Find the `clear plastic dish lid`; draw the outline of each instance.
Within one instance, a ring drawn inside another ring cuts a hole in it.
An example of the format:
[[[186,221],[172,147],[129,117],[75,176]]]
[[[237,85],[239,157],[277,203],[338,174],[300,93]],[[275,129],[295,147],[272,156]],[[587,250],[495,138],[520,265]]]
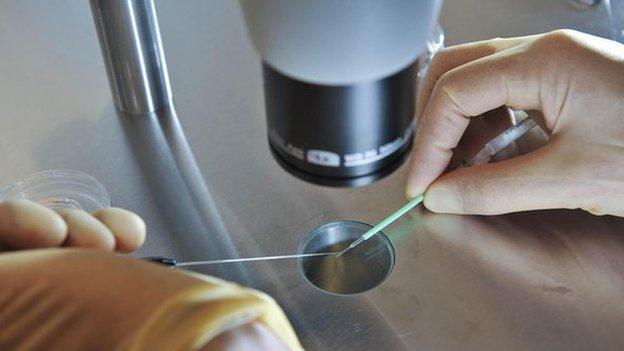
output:
[[[93,212],[111,206],[111,200],[103,184],[93,177],[85,173],[74,170],[48,170],[33,174],[22,180],[0,189],[0,202],[5,200],[21,198],[31,200],[52,209],[81,209],[89,212]]]

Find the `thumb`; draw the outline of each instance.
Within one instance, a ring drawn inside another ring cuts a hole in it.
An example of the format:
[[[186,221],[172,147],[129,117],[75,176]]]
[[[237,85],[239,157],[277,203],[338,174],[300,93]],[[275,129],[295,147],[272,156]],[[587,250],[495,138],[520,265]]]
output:
[[[550,144],[531,153],[500,162],[459,169],[443,175],[430,185],[425,194],[424,204],[431,211],[441,213],[492,215],[531,210],[561,208],[579,208],[583,197],[579,192],[580,183],[567,175],[564,159],[556,154]]]

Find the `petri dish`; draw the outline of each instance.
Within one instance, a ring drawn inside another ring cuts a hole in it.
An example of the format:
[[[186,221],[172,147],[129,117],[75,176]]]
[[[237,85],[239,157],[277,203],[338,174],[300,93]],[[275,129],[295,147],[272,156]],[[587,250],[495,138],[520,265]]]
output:
[[[83,172],[72,170],[48,170],[33,174],[20,181],[10,185],[4,189],[0,189],[0,201],[19,198],[28,199],[55,210],[70,209],[80,209],[89,212],[93,212],[111,206],[111,200],[105,187],[95,178]]]
[[[348,295],[366,292],[378,286],[391,274],[395,261],[395,252],[392,243],[383,233],[379,233],[346,253],[339,257],[333,255],[317,257],[300,258],[298,264],[303,275],[308,282],[317,288],[327,293],[341,295]],[[307,234],[301,243],[298,251],[300,254],[326,252],[337,252],[345,248],[373,226],[357,221],[340,220],[323,224]]]

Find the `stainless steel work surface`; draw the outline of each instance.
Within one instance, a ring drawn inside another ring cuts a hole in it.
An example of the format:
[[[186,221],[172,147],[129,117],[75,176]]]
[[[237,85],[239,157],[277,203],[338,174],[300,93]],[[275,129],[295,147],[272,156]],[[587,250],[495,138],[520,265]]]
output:
[[[87,0],[1,0],[0,5],[0,184],[5,184],[40,170],[59,168],[80,169],[98,178],[107,186],[116,205],[131,209],[144,216],[150,229],[147,243],[138,255],[171,255],[180,260],[212,259],[294,253],[305,234],[319,224],[336,219],[351,219],[374,223],[404,202],[405,165],[389,177],[365,188],[342,189],[321,187],[302,182],[282,170],[269,153],[264,120],[260,64],[248,43],[236,1],[228,0],[157,1],[162,34],[179,118],[199,167],[195,168],[173,116],[133,117],[116,115]],[[375,290],[348,298],[324,294],[306,282],[293,260],[224,265],[199,270],[266,291],[283,306],[306,348],[313,350],[610,350],[624,349],[624,220],[608,217],[596,217],[577,211],[547,211],[485,218],[437,215],[418,210],[386,231],[396,248],[396,265],[390,278]],[[561,27],[576,28],[607,37],[611,32],[602,5],[582,12],[563,0],[448,0],[441,19],[449,43],[542,32]]]

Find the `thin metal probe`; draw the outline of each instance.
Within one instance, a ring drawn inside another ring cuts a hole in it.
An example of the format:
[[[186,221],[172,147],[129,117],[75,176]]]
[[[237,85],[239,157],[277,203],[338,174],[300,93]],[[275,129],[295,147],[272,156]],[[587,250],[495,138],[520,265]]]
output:
[[[177,262],[175,259],[166,257],[149,257],[143,259],[146,260],[174,267],[182,267],[206,265],[233,263],[241,262],[262,261],[268,260],[291,259],[300,258],[317,257],[335,255],[337,252],[323,252],[319,253],[296,254],[290,255],[280,255],[270,256],[254,257],[233,259],[211,260]]]

